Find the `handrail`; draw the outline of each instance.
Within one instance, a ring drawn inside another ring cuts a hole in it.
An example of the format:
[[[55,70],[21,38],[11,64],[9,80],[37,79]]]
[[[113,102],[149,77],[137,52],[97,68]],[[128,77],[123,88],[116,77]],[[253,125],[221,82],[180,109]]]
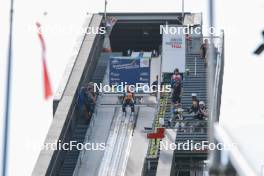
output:
[[[217,60],[216,67],[213,73],[214,73],[214,77],[208,82],[212,85],[208,85],[211,86],[211,96],[210,103],[211,109],[210,114],[211,120],[209,125],[210,135],[210,139],[209,139],[211,143],[216,143],[215,133],[214,124],[219,121],[220,111],[221,102],[222,90],[223,79],[224,71],[224,32],[222,29],[221,33],[219,49],[219,52],[217,56]],[[209,167],[212,174],[218,171],[216,171],[219,166],[220,159],[220,155],[219,151],[210,151],[209,153],[210,165]],[[212,81],[214,80],[214,82],[209,82]]]
[[[156,107],[155,116],[154,120],[152,124],[152,130],[154,133],[154,129],[155,130],[157,126],[156,127],[156,123],[159,119],[160,110],[161,106],[161,100],[160,102],[161,98],[157,103]],[[147,158],[152,155],[150,155],[150,154],[152,146],[152,144],[151,146],[152,140],[149,140],[149,142],[146,158]],[[169,95],[164,99],[162,100],[167,101],[169,96]],[[143,169],[144,171],[144,168]]]
[[[78,58],[73,68],[73,69],[78,70],[83,70],[83,72],[72,72],[68,84],[72,85],[67,85],[65,91],[61,100],[58,105],[58,108],[55,114],[54,119],[50,128],[47,136],[44,143],[54,142],[54,140],[64,142],[68,141],[67,137],[71,135],[75,127],[76,118],[73,117],[76,112],[76,101],[78,97],[78,90],[80,86],[83,82],[88,80],[92,71],[93,67],[90,65],[94,64],[95,58],[97,58],[96,55],[99,49],[101,49],[94,45],[88,50],[83,48],[84,42],[87,44],[92,42],[98,44],[102,36],[97,35],[93,35],[89,36],[85,35],[84,39],[79,52],[77,56]],[[40,154],[32,174],[33,176],[46,175],[57,175],[58,170],[61,166],[61,161],[65,155],[65,151],[61,151],[57,150],[53,151],[43,149]],[[100,17],[97,15],[93,15],[90,25],[96,25],[101,24]],[[84,54],[88,54],[87,58],[84,58]],[[71,81],[78,79],[77,81],[71,83]],[[79,59],[80,56],[83,59]],[[82,52],[82,55],[79,53]]]
[[[72,125],[71,121],[76,120],[72,118],[68,121],[70,122],[67,124],[66,131],[68,131],[69,130],[71,125]],[[56,163],[57,159],[58,159],[58,155],[57,155],[54,162],[53,162],[54,164],[51,170],[51,173],[53,173]],[[70,116],[71,117],[73,117],[73,115],[75,111],[77,103],[77,101],[74,102],[74,107],[72,112]],[[97,45],[94,50],[91,50],[92,56],[91,58],[93,58],[95,54],[96,53],[94,53],[97,47]],[[64,141],[66,138],[67,132],[65,132],[61,140],[62,141]],[[88,64],[88,69],[87,67],[88,71],[90,67],[91,69],[91,66],[92,62],[89,62]],[[92,19],[89,25],[92,23],[93,17],[92,18]],[[96,45],[98,44],[96,40],[95,39]],[[78,100],[79,96],[79,94],[77,98]],[[79,54],[80,53],[78,53],[77,58]],[[81,47],[83,44],[82,42],[82,44]],[[78,92],[78,89],[77,90]]]
[[[90,122],[89,126],[85,135],[85,137],[84,141],[89,141],[92,134],[93,129],[95,122],[97,114],[98,107],[101,103],[101,100],[104,94],[103,92],[99,92],[98,98],[97,98],[96,102],[95,111],[92,116]],[[79,170],[82,164],[82,160],[86,152],[86,150],[82,150],[79,155],[75,168],[73,175],[73,176],[77,176],[79,174]],[[109,69],[109,67],[108,65],[103,79],[103,84],[106,84],[107,82],[107,77]],[[115,115],[116,113],[116,108],[114,113]]]
[[[97,114],[97,112],[95,111],[92,116],[90,120],[89,126],[85,135],[84,141],[88,141],[90,138],[91,137],[95,122],[95,117]],[[82,161],[84,154],[85,156],[86,150],[82,150],[79,155],[74,171],[73,176],[77,175],[76,176],[79,174],[79,169],[82,164]],[[98,105],[97,106],[97,102],[95,108],[96,109]]]
[[[220,45],[219,47],[220,51],[218,54],[217,58],[217,62],[215,71],[215,75],[213,87],[213,91],[212,96],[213,94],[213,99],[211,107],[212,107],[212,113],[216,113],[217,114],[213,114],[216,118],[217,122],[219,120],[220,110],[221,98],[222,86],[224,70],[224,31],[222,31],[221,36]]]

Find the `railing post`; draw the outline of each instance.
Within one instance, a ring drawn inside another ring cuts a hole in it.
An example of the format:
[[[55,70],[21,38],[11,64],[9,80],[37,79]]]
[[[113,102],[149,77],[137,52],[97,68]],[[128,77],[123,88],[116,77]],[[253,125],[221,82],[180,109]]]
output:
[[[197,57],[195,57],[195,78],[197,74]]]

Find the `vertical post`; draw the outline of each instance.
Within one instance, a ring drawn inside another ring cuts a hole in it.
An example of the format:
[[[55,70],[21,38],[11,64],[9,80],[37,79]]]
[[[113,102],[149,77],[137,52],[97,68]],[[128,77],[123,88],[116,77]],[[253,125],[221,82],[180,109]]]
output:
[[[104,12],[104,16],[105,24],[105,26],[107,21],[106,18],[107,4],[107,0],[105,0]]]
[[[212,143],[217,143],[217,141],[214,136],[214,124],[217,120],[216,114],[215,111],[215,102],[213,88],[214,84],[213,71],[213,63],[214,51],[212,46],[213,44],[213,34],[210,34],[210,38],[209,39],[211,47],[209,47],[208,67],[208,79],[209,77],[208,83],[209,103],[209,118],[210,116],[209,125],[209,142]],[[209,152],[209,158],[210,162],[209,171],[210,175],[218,175],[219,171],[220,162],[221,159],[220,152],[216,150],[214,152],[214,150]],[[214,27],[214,0],[208,0],[209,18],[209,27]]]
[[[184,21],[184,0],[182,0],[182,25]]]
[[[160,60],[160,68],[159,73],[158,86],[162,85],[161,84],[162,74],[162,65],[163,51],[163,33],[162,35],[161,49]],[[160,101],[160,97],[161,91],[158,91],[157,98],[158,103]],[[167,26],[168,25],[168,21],[167,20],[165,25]]]
[[[3,125],[4,130],[3,134],[4,138],[3,145],[3,150],[2,169],[2,176],[6,176],[7,174],[8,153],[8,145],[9,139],[8,141],[9,135],[9,123],[10,105],[10,101],[11,83],[12,63],[12,44],[13,22],[14,0],[11,0],[10,10],[9,33],[8,55],[7,66],[6,86],[5,108],[4,127]]]
[[[209,47],[208,67],[208,79],[209,77],[208,84],[209,102],[209,108],[211,119],[210,124],[211,129],[213,129],[212,126],[215,118],[213,114],[214,114],[212,109],[213,107],[214,102],[213,95],[213,82],[214,84],[213,77],[213,47]],[[214,0],[209,0],[209,27],[213,27],[214,25],[213,20],[214,22],[214,9],[213,11],[214,5]],[[210,44],[208,45],[212,45],[213,43],[213,34],[210,34],[210,39],[209,37]],[[213,131],[209,131],[211,132],[210,135],[211,135]]]
[[[195,57],[195,78],[197,74],[197,57]]]
[[[157,99],[158,103],[160,100],[161,94],[160,96],[162,88],[162,86],[160,90],[160,88],[162,76],[162,55],[160,55],[160,67],[159,74],[158,83],[157,92],[158,90],[157,95]]]

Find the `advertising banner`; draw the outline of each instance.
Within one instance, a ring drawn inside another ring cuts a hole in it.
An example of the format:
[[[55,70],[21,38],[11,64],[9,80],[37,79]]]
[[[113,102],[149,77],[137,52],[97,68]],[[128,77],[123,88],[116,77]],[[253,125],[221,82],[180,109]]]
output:
[[[150,60],[148,59],[131,59],[125,58],[127,59],[121,58],[110,58],[110,60],[109,81],[110,85],[117,85],[122,83],[120,82],[127,82],[128,85],[134,85],[137,83],[141,83],[148,84],[149,86],[150,80]]]
[[[167,26],[163,28],[162,37],[163,37],[162,44],[162,72],[173,72],[175,68],[179,68],[180,72],[184,72],[185,70],[185,37],[182,26]]]

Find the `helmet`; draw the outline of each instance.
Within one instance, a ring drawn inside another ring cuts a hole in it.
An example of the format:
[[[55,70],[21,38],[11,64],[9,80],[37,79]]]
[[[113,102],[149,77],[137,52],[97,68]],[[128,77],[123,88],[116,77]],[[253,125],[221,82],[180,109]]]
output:
[[[199,105],[201,105],[205,106],[205,104],[202,100],[201,102],[200,100]]]
[[[125,96],[125,100],[132,100],[133,98],[133,94],[131,92],[127,92]]]

